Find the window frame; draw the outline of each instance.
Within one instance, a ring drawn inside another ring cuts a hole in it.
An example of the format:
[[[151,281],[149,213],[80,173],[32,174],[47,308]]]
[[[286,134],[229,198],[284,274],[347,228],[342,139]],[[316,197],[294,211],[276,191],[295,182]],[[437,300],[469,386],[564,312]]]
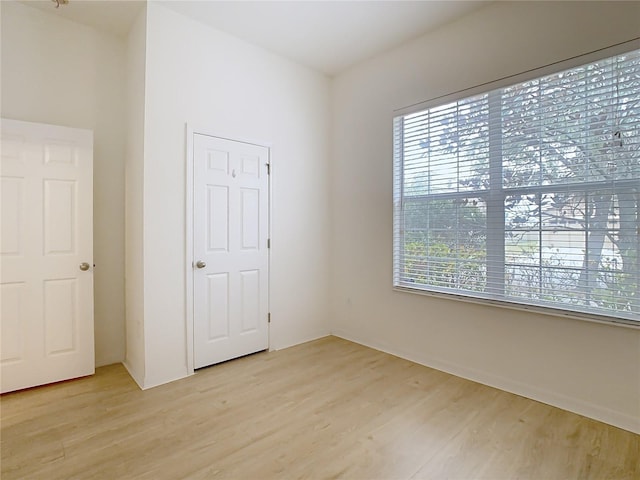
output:
[[[398,206],[404,197],[402,176],[405,167],[397,167],[399,161],[397,151],[404,152],[402,128],[398,128],[404,117],[443,105],[478,95],[486,94],[512,85],[529,81],[635,50],[640,49],[640,37],[635,39],[520,73],[441,96],[393,111],[393,259],[393,291],[457,300],[470,303],[495,306],[504,308],[620,326],[636,329],[640,329],[640,318],[637,320],[574,310],[563,309],[547,305],[539,305],[531,301],[524,303],[513,301],[507,298],[489,298],[476,296],[471,292],[453,292],[449,289],[430,286],[426,289],[400,285],[400,273],[402,269],[403,249],[403,242],[400,237]],[[467,198],[471,195],[485,198],[487,206],[487,222],[498,219],[502,226],[502,235],[505,231],[504,200],[508,195],[522,192],[537,193],[545,189],[554,190],[555,186],[527,186],[516,188],[503,188],[502,178],[496,178],[495,172],[502,169],[502,158],[489,154],[490,188],[485,191],[462,191],[439,194],[430,194],[428,198]],[[504,250],[504,242],[497,242],[502,244],[502,279],[504,279],[504,268],[507,263]],[[499,275],[500,272],[487,272],[487,279],[491,275]],[[495,235],[496,229],[487,229],[487,236],[491,230]],[[584,190],[584,186],[578,184],[577,189]],[[496,162],[501,166],[498,170]]]

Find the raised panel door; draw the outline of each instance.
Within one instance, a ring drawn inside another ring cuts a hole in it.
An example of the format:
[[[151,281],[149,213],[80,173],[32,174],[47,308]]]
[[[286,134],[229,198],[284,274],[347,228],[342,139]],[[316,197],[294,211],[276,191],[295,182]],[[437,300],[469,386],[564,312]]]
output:
[[[0,246],[0,301],[1,305],[0,332],[2,351],[0,356],[1,392],[5,392],[92,374],[94,369],[93,282],[93,140],[91,131],[2,119],[2,158],[0,166],[2,208]],[[82,262],[87,264],[87,270],[79,269]]]
[[[268,348],[268,174],[269,150],[265,147],[195,133],[193,146],[194,178],[193,206],[194,244],[193,280],[194,290],[194,368],[200,368]]]

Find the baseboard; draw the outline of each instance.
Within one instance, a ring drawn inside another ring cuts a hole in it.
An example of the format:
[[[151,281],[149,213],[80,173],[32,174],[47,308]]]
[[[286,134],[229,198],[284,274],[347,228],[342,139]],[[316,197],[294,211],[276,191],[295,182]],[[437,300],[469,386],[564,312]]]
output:
[[[115,356],[112,358],[103,358],[99,360],[101,361],[96,360],[95,365],[96,368],[116,364],[124,364],[124,361],[123,361],[121,356]]]
[[[384,343],[365,339],[342,330],[335,330],[331,335],[377,350],[459,377],[531,399],[599,421],[640,435],[640,419],[614,410],[579,399],[536,387],[507,378],[495,375],[475,369],[427,358],[414,352],[405,351],[393,347]]]
[[[130,366],[126,360],[122,362],[122,364],[125,368],[131,377],[133,379],[140,389],[143,389],[144,384],[142,380],[142,375],[139,376],[135,370]]]
[[[145,376],[145,380],[144,385],[141,389],[146,390],[169,383],[191,376],[194,373],[188,373],[186,369],[180,372],[177,372],[170,376],[155,377],[149,376]]]
[[[325,330],[320,331],[316,331],[307,335],[302,336],[294,340],[289,341],[285,342],[281,345],[276,345],[270,346],[269,351],[275,351],[280,350],[298,345],[326,337],[331,335],[331,333]]]

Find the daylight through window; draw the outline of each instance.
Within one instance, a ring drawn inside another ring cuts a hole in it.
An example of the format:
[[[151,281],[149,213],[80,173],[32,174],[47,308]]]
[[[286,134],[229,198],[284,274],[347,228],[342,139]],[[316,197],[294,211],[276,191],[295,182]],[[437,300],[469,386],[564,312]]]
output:
[[[593,314],[628,323],[640,323],[640,54],[638,50],[396,118],[394,122],[394,285],[399,288],[444,293]]]

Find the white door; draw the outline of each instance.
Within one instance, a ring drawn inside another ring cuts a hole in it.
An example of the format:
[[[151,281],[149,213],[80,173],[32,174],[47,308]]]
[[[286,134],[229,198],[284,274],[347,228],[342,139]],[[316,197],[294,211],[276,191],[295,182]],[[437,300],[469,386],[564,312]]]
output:
[[[198,134],[194,134],[193,145],[194,165],[193,198],[194,252],[193,271],[194,307],[194,369],[207,366],[268,348],[268,267],[269,263],[268,244],[268,176],[269,150],[265,147]]]
[[[1,392],[6,392],[94,373],[93,276],[93,194],[93,137],[91,131],[1,119],[1,193],[0,278]]]

